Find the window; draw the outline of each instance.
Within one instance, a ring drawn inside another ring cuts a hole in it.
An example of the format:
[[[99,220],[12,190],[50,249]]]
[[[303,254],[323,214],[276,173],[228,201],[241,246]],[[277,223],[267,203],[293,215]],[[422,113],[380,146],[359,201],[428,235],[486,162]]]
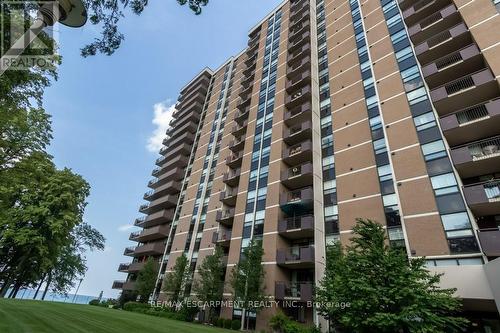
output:
[[[431,176],[431,181],[433,189],[434,189],[437,196],[452,193],[458,192],[458,188],[457,183],[455,177],[453,173],[449,173],[441,175],[432,177]]]
[[[381,139],[374,141],[373,140],[374,151],[375,149],[375,154],[379,154],[387,151],[385,140],[383,137],[382,139]]]
[[[412,48],[409,46],[396,53],[396,57],[399,63],[413,56]]]
[[[433,112],[430,112],[423,114],[414,118],[414,121],[417,131],[419,131],[436,126],[436,123],[435,118]]]
[[[427,96],[425,87],[421,87],[421,88],[414,90],[408,93],[407,94],[407,98],[409,102],[410,105],[413,105],[421,102],[427,100]]]
[[[433,142],[422,145],[422,150],[426,161],[432,160],[438,158],[446,156],[446,150],[444,144],[442,140],[438,140]]]
[[[397,198],[396,194],[389,194],[391,195],[386,195],[382,197],[384,206],[392,206],[397,205]]]
[[[388,165],[385,165],[378,167],[379,180],[382,181],[384,181],[392,179],[392,174],[390,164],[386,164]]]
[[[466,212],[460,212],[462,213],[458,213],[443,215],[441,217],[444,228],[446,231],[457,230],[466,229],[470,229],[471,227],[468,216]]]

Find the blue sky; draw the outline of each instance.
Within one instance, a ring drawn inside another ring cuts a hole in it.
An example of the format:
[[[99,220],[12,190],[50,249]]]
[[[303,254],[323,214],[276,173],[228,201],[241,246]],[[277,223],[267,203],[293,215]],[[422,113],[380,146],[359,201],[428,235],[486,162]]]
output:
[[[131,259],[122,255],[124,248],[134,244],[127,239],[134,219],[139,216],[138,210],[158,154],[156,149],[163,136],[164,126],[169,120],[169,107],[174,104],[180,89],[206,65],[216,70],[229,56],[239,53],[247,45],[247,32],[281,1],[277,0],[212,0],[200,16],[194,16],[187,7],[180,7],[175,0],[162,1],[152,1],[141,16],[129,15],[121,21],[121,29],[126,38],[120,49],[111,57],[99,55],[88,58],[79,57],[79,49],[94,37],[98,29],[89,25],[79,29],[60,28],[60,43],[63,62],[59,69],[59,80],[46,90],[44,104],[53,121],[54,139],[49,150],[59,167],[68,167],[80,174],[90,183],[92,188],[84,219],[100,230],[107,238],[106,251],[87,255],[89,269],[80,289],[80,294],[98,295],[101,289],[106,297],[116,297],[118,293],[111,289],[112,280],[125,278],[125,274],[117,272],[118,263],[127,262]]]

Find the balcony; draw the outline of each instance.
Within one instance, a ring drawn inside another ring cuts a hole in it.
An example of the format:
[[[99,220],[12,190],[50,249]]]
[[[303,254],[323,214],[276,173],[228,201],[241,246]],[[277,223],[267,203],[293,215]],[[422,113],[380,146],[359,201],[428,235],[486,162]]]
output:
[[[478,216],[495,215],[500,214],[500,179],[493,179],[493,180],[472,185],[464,186],[464,193],[467,203],[473,212]]]
[[[189,156],[191,152],[192,146],[191,144],[186,143],[182,142],[182,143],[174,147],[169,147],[168,151],[163,155],[168,159],[169,159],[177,155],[182,155]]]
[[[308,20],[310,15],[310,10],[308,9],[306,10],[301,12],[290,19],[290,25],[289,25],[291,30],[295,29],[297,25],[298,25],[306,20]]]
[[[448,83],[438,88],[431,90],[430,94],[433,102],[439,114],[444,115],[463,108],[464,106],[473,105],[498,96],[498,84],[493,75],[489,69],[485,69],[480,71],[463,77]]]
[[[493,174],[500,171],[500,136],[489,138],[475,142],[459,147],[455,147],[451,149],[451,156],[455,166],[462,178],[468,178],[488,174]]]
[[[301,58],[300,61],[297,61],[292,64],[294,65],[289,65],[287,69],[287,76],[290,80],[296,77],[306,71],[310,70],[311,60],[311,59],[310,55],[305,55],[307,56]],[[293,85],[291,84],[287,84],[287,88],[291,87]],[[310,75],[309,73],[309,77],[310,79]]]
[[[172,149],[183,143],[187,144],[191,144],[194,142],[195,138],[195,134],[194,134],[190,132],[185,132],[185,133],[175,138],[170,138],[167,140],[167,144],[168,148]],[[199,117],[198,120],[196,121],[199,121]]]
[[[288,95],[285,100],[285,105],[289,110],[294,108],[304,103],[305,101],[310,99],[311,95],[311,88],[309,85],[305,87]]]
[[[453,26],[461,22],[461,18],[455,5],[451,4],[444,8],[426,17],[413,26],[409,27],[408,32],[413,43],[416,44],[420,43],[442,31],[448,29]]]
[[[302,188],[309,185],[312,185],[313,179],[313,166],[311,162],[308,162],[297,166],[291,167],[284,171],[281,175],[281,183],[289,189],[295,189]]]
[[[249,115],[250,107],[247,107],[242,110],[237,111],[234,116],[234,121],[240,125],[246,120],[247,120]]]
[[[216,221],[224,225],[228,226],[232,226],[234,219],[234,215],[235,213],[234,208],[229,208],[231,209],[226,209],[217,211],[216,216]]]
[[[288,38],[289,43],[293,43],[299,39],[302,38],[302,34],[309,31],[310,29],[310,23],[311,22],[307,21],[299,25],[294,29],[290,31]]]
[[[254,69],[249,73],[248,74],[245,70],[244,73],[244,78],[242,78],[241,85],[246,86],[252,84],[253,82],[255,71],[255,69]]]
[[[140,242],[144,242],[168,237],[168,236],[170,229],[170,224],[166,224],[162,225],[159,225],[144,229],[142,231],[134,233],[134,240]]]
[[[306,9],[310,6],[308,1],[299,1],[292,3],[290,6],[290,19],[292,19],[298,14],[302,11]]]
[[[237,170],[224,173],[223,180],[224,183],[229,186],[233,187],[238,186],[239,182],[240,175],[241,171],[242,170],[238,169]]]
[[[436,60],[422,68],[422,71],[425,78],[426,82],[431,89],[440,85],[445,84],[448,82],[461,77],[465,74],[473,73],[485,67],[484,62],[480,54],[480,52],[476,44],[471,44],[466,47]]]
[[[435,59],[443,57],[472,43],[473,41],[470,35],[469,31],[464,23],[460,23],[455,26],[439,33],[419,44],[415,48],[415,53],[421,64],[426,64]]]
[[[300,61],[302,61],[302,59],[311,55],[311,47],[309,43],[308,43],[304,45],[298,50],[293,51],[295,52],[289,52],[289,54],[287,60],[287,64],[292,67],[293,67]]]
[[[313,291],[313,286],[312,282],[292,282],[276,281],[275,288],[275,299],[283,301],[286,300],[290,301],[294,301],[307,302],[312,301]]]
[[[423,19],[433,14],[437,11],[441,9],[448,4],[449,4],[449,0],[420,0],[414,4],[414,5],[403,11],[403,18],[407,24],[410,26]]]
[[[130,232],[129,239],[129,240],[134,241],[138,241],[137,238],[140,235],[141,231],[136,231],[131,233]]]
[[[175,207],[177,203],[178,199],[178,195],[168,195],[161,197],[153,201],[148,204],[144,204],[140,206],[139,211],[142,213],[146,214],[150,214],[155,213],[161,210]]]
[[[497,227],[496,229],[492,228],[493,229],[484,229],[480,230],[478,234],[481,245],[482,250],[484,254],[488,257],[500,257],[500,231]]]
[[[292,92],[302,88],[305,86],[310,85],[311,81],[311,74],[310,70],[305,70],[299,74],[289,80],[286,81],[286,85],[285,87],[288,94],[292,93]]]
[[[297,269],[314,268],[314,246],[297,246],[285,249],[278,249],[276,256],[276,261],[278,265],[292,269]]]
[[[124,281],[120,281],[116,280],[117,281],[114,281],[112,285],[112,289],[122,289],[125,282]]]
[[[233,207],[237,204],[236,203],[238,192],[238,188],[229,188],[225,190],[227,191],[220,192],[219,200],[225,204],[229,206]]]
[[[127,273],[129,269],[130,265],[129,263],[121,263],[119,266],[118,271],[120,272]]]
[[[180,181],[184,179],[185,172],[182,167],[178,167],[171,165],[160,168],[159,174],[157,176],[158,178],[153,179],[148,182],[148,187],[149,187],[154,189],[163,185],[170,181]],[[179,164],[183,164],[188,165],[188,158],[185,156],[178,156],[182,158],[176,158],[169,161],[168,164],[173,163]]]
[[[139,272],[144,267],[145,263],[145,261],[141,262],[133,262],[129,264],[128,272],[130,273]]]
[[[306,187],[304,188],[290,191],[280,194],[280,206],[282,210],[288,215],[294,216],[295,215],[301,215],[305,214],[309,212],[313,209],[313,202],[314,196],[312,187]]]
[[[170,209],[168,210],[162,210],[158,212],[145,216],[136,219],[134,225],[142,228],[146,228],[161,224],[172,222],[174,215],[175,211],[174,209]]]
[[[314,237],[314,216],[309,214],[305,215],[290,217],[279,221],[278,226],[278,230],[279,234],[286,238],[291,239],[297,239]]]
[[[456,112],[440,119],[441,127],[450,145],[454,146],[460,144],[467,142],[475,141],[485,137],[493,136],[499,134],[500,124],[500,99],[494,99]]]
[[[253,89],[253,85],[251,84],[247,86],[242,86],[242,87],[239,93],[240,98],[242,98],[242,99],[247,96],[251,96],[252,91]]]
[[[311,121],[307,121],[299,124],[288,127],[285,127],[284,131],[283,140],[287,145],[294,145],[303,141],[311,138],[312,130],[312,125]]]
[[[133,246],[125,248],[124,253],[124,255],[129,256],[133,256],[135,250],[135,246]]]
[[[287,126],[292,126],[298,124],[307,120],[311,120],[311,103],[312,102],[308,101],[285,112],[284,121]]]
[[[310,31],[305,31],[299,36],[295,39],[294,38],[294,42],[290,42],[288,46],[288,51],[291,53],[299,49],[306,43],[310,42]]]
[[[283,158],[283,162],[291,166],[298,165],[312,160],[312,140],[308,140],[284,150]]]
[[[241,151],[237,154],[232,154],[226,158],[226,165],[231,168],[234,169],[235,169],[241,166],[243,157],[243,153]]]
[[[225,247],[229,247],[231,239],[231,230],[221,230],[218,232],[214,232],[213,235],[212,239],[212,243]]]
[[[154,256],[163,255],[165,248],[165,244],[162,240],[157,242],[144,244],[145,245],[140,245],[136,247],[134,252],[134,256]]]
[[[234,153],[238,153],[238,152],[243,150],[244,149],[245,139],[244,137],[240,137],[240,138],[233,140],[230,142],[228,148]]]
[[[162,196],[170,194],[176,194],[180,193],[182,185],[181,182],[177,181],[171,181],[161,186],[157,187],[153,190],[146,192],[143,197],[146,200],[151,201],[157,199]]]
[[[241,125],[237,125],[233,126],[232,130],[232,134],[236,137],[242,136],[242,135],[246,133],[247,125],[247,120],[245,120]]]
[[[198,125],[197,123],[193,122],[189,122],[184,125],[178,127],[172,128],[171,128],[167,131],[167,135],[169,135],[171,139],[173,139],[187,132],[196,133]]]

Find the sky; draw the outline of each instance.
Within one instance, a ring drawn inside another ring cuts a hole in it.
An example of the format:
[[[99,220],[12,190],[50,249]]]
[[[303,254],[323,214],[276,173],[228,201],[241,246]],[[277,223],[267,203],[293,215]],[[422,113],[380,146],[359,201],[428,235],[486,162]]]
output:
[[[88,253],[88,271],[80,287],[79,294],[97,296],[102,290],[105,297],[118,297],[118,291],[111,289],[113,280],[124,280],[127,274],[117,272],[118,264],[130,262],[132,258],[123,256],[124,248],[135,244],[127,239],[130,232],[137,230],[133,225],[135,218],[140,216],[138,209],[151,176],[161,143],[180,89],[206,66],[216,70],[228,58],[246,48],[248,31],[279,4],[282,0],[211,0],[200,16],[193,15],[188,8],[179,6],[175,0],[151,1],[140,17],[128,12],[119,27],[125,35],[125,40],[119,50],[112,56],[98,55],[86,58],[80,57],[80,48],[93,39],[99,30],[90,24],[78,29],[59,27],[60,54],[63,58],[58,80],[45,92],[44,105],[47,112],[52,115],[54,138],[49,149],[58,167],[68,167],[85,178],[92,185],[84,220],[98,229],[107,239],[105,251]]]

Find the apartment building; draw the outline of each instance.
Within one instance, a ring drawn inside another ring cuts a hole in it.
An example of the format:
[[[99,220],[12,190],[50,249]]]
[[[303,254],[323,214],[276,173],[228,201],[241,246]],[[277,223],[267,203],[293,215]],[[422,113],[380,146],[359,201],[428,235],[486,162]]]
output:
[[[405,248],[409,257],[427,257],[429,270],[444,274],[441,285],[457,288],[457,294],[463,301],[465,314],[484,332],[500,332],[498,313],[500,306],[500,201],[500,4],[495,0],[296,0],[283,2],[248,33],[248,47],[215,70],[205,69],[181,90],[174,116],[144,198],[148,202],[139,208],[144,215],[134,222],[142,230],[129,235],[138,245],[124,250],[132,262],[120,265],[119,270],[128,274],[126,281],[115,281],[113,286],[126,292],[134,289],[134,281],[146,258],[153,257],[161,266],[154,299],[166,298],[161,289],[165,273],[171,271],[177,257],[185,253],[194,275],[198,264],[218,246],[224,249],[227,278],[252,238],[263,240],[266,292],[278,301],[293,300],[300,305],[281,309],[302,323],[323,321],[307,303],[312,300],[313,285],[323,276],[326,244],[338,241],[347,245],[356,218],[370,218],[384,225],[391,245]],[[265,329],[275,307],[250,315],[251,328]],[[240,319],[241,309],[221,308],[222,317]],[[232,299],[229,286],[224,292],[224,298]]]

